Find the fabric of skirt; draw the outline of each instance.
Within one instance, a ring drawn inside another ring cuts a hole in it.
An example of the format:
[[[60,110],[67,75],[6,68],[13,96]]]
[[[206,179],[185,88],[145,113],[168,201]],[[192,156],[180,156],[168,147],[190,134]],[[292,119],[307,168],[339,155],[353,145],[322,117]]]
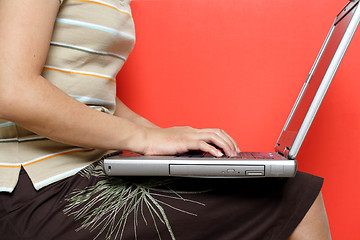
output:
[[[0,240],[27,239],[45,240],[58,239],[62,240],[97,239],[137,239],[154,240],[159,239],[200,240],[267,239],[280,240],[288,238],[305,215],[320,192],[324,179],[299,171],[294,178],[223,179],[178,178],[160,177],[109,177],[104,175],[101,161],[90,166],[73,176],[36,191],[26,173],[22,168],[18,184],[13,193],[0,193]]]

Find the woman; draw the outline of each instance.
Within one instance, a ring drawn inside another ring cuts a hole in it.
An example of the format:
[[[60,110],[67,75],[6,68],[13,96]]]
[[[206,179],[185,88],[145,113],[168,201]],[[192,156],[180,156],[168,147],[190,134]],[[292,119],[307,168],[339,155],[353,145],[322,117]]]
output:
[[[201,150],[217,157],[224,155],[213,144],[222,149],[227,156],[235,156],[239,151],[237,144],[227,133],[219,129],[197,129],[186,127],[160,128],[130,110],[115,95],[115,76],[124,63],[134,44],[134,27],[128,0],[0,0],[0,105],[0,170],[0,233],[7,239],[159,239],[277,239],[330,239],[330,233],[320,191],[323,179],[300,172],[294,179],[222,180],[143,178],[108,178],[103,173],[100,158],[109,150],[128,150],[149,155],[182,153],[191,150]]]

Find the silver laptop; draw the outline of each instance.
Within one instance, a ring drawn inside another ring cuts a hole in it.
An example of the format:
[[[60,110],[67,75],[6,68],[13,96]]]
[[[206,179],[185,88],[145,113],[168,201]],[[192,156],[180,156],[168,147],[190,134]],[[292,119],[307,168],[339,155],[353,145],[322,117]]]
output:
[[[107,174],[113,176],[164,176],[237,178],[280,177],[291,177],[295,176],[297,168],[296,156],[333,78],[359,23],[360,15],[359,0],[353,0],[346,5],[337,16],[306,80],[276,144],[274,152],[242,152],[239,156],[230,158],[226,157],[219,158],[213,157],[210,154],[198,152],[197,154],[189,153],[173,156],[145,156],[131,152],[119,152],[104,157],[104,169]]]

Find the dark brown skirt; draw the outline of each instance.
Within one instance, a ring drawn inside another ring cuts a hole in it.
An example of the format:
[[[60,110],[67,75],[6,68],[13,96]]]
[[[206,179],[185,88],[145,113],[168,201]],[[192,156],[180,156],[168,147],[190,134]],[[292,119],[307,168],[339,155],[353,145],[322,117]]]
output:
[[[59,239],[63,240],[94,239],[142,239],[149,240],[164,239],[193,240],[262,239],[271,239],[278,240],[287,239],[302,219],[318,195],[324,179],[298,171],[295,178],[241,179],[204,179],[182,178],[109,178],[103,174],[101,162],[88,167],[76,175],[55,183],[38,191],[34,190],[32,184],[25,171],[21,171],[19,182],[13,193],[0,193],[0,238],[8,240],[17,239],[31,239],[42,240]]]

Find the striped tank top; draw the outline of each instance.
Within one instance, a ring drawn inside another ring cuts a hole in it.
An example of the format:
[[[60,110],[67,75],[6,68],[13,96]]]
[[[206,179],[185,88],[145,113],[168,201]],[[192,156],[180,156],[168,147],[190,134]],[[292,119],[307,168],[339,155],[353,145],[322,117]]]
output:
[[[116,85],[116,76],[133,48],[135,41],[135,31],[130,6],[130,0],[61,0],[61,5],[56,19],[47,60],[42,72],[42,76],[70,96],[92,108],[112,114],[115,109]],[[52,183],[70,176],[92,163],[100,159],[106,152],[102,150],[96,150],[67,145],[50,140],[31,132],[12,122],[0,119],[0,192],[12,192],[16,185],[21,167],[25,169],[33,183],[35,189],[39,189]]]

